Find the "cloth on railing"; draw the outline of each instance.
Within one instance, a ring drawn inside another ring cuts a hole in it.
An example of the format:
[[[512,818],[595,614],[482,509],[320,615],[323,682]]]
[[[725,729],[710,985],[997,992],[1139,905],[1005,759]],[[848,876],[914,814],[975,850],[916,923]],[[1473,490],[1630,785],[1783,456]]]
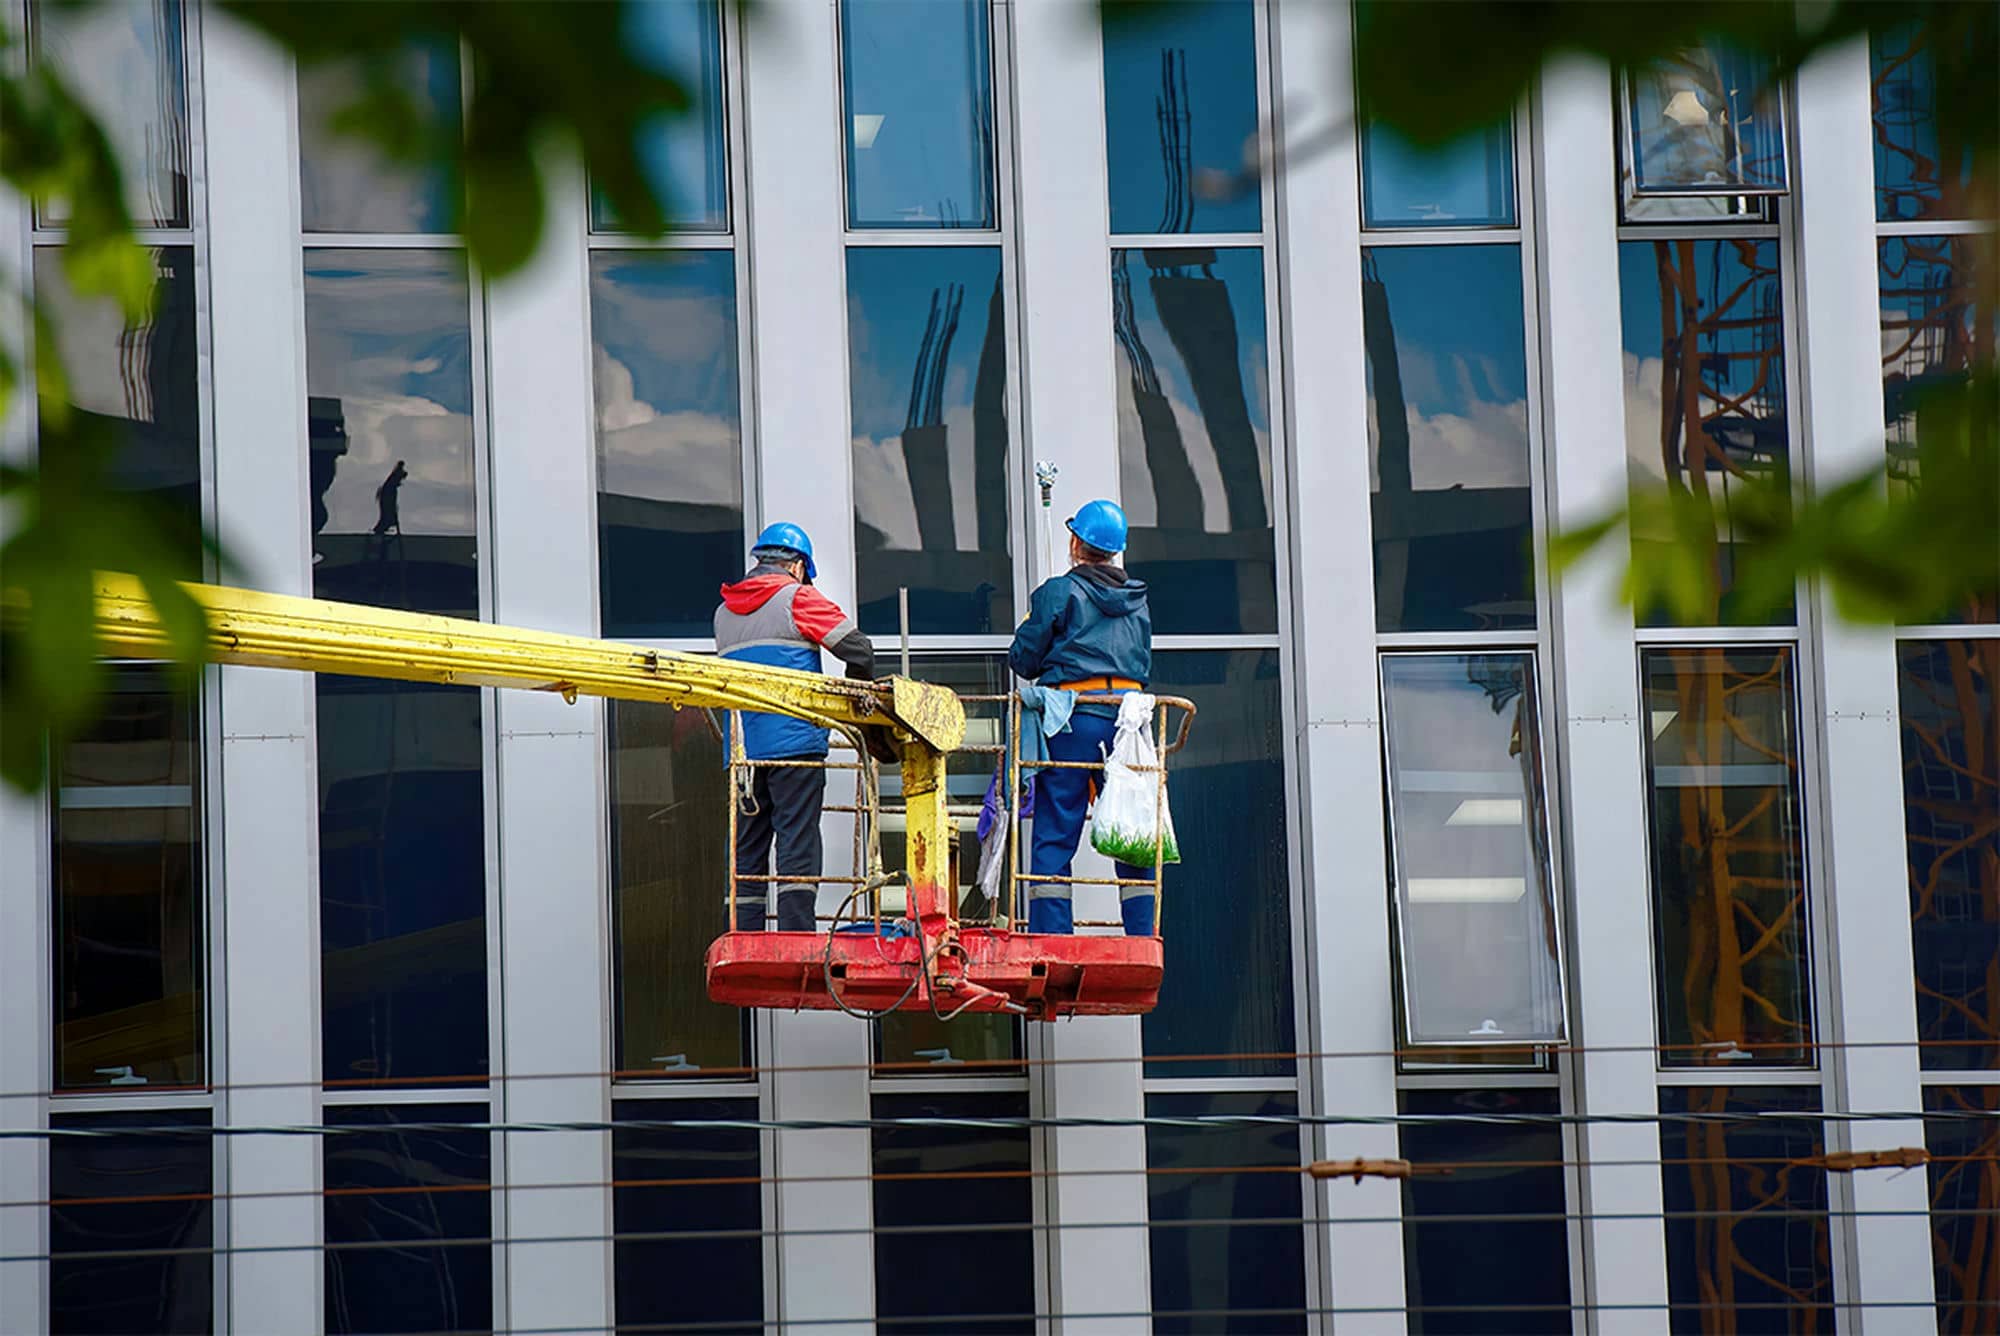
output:
[[[1021,688],[1020,756],[1024,762],[1044,762],[1048,760],[1047,739],[1067,729],[1076,706],[1077,693],[1059,688],[1028,685]]]

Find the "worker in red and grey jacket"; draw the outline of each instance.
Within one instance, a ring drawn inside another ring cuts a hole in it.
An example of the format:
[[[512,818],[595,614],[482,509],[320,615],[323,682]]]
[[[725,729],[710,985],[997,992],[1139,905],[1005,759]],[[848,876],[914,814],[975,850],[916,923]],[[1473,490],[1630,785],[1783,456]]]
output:
[[[724,585],[714,623],[716,646],[721,658],[817,673],[822,670],[821,649],[846,662],[849,678],[868,680],[874,677],[874,647],[842,609],[811,585],[816,573],[809,536],[797,525],[776,522],[763,529],[750,553],[756,564],[740,581]],[[738,877],[766,875],[773,842],[776,850],[778,928],[784,931],[815,932],[817,892],[823,857],[820,823],[827,771],[817,765],[752,767],[753,812],[739,815],[734,858]],[[744,751],[750,760],[820,762],[828,755],[828,730],[787,716],[747,711],[743,713]],[[770,882],[750,881],[737,886],[737,931],[756,931],[765,927]]]

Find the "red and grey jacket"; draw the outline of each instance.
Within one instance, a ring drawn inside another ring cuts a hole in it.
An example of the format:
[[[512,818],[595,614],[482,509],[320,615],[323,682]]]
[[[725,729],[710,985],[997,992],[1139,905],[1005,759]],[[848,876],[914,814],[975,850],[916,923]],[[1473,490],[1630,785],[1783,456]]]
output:
[[[721,587],[722,603],[714,617],[716,647],[721,658],[812,672],[822,671],[822,648],[848,664],[847,677],[868,680],[874,676],[874,646],[839,606],[811,586],[799,583],[786,569],[762,563],[741,580]],[[750,759],[763,760],[826,756],[828,749],[828,731],[788,716],[744,712],[745,753]]]

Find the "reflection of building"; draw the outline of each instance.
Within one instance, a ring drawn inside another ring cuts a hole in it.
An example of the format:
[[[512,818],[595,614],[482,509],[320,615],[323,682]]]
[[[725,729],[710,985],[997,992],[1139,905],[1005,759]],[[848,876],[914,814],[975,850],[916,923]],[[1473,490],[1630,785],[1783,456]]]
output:
[[[1377,614],[1383,626],[1462,625],[1488,627],[1526,624],[1533,618],[1533,605],[1522,600],[1521,591],[1531,589],[1527,543],[1532,523],[1532,489],[1526,486],[1415,490],[1408,408],[1396,342],[1389,292],[1372,254],[1364,251],[1362,293],[1366,349],[1372,385],[1377,452],[1377,489],[1372,497]]]

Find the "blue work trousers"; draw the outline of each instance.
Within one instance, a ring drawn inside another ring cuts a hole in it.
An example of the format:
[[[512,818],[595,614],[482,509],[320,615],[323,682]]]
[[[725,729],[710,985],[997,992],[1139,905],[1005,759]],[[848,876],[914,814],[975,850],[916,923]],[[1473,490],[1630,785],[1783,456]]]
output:
[[[1030,870],[1036,876],[1069,877],[1087,817],[1093,783],[1102,786],[1101,769],[1048,768],[1035,771],[1033,834]],[[1050,760],[1100,763],[1115,737],[1115,718],[1078,708],[1067,729],[1047,739]],[[1029,932],[1066,935],[1073,933],[1072,886],[1065,882],[1029,882]],[[1156,902],[1151,886],[1121,886],[1121,915],[1127,935],[1151,935],[1154,929]],[[1148,870],[1120,862],[1115,864],[1117,877],[1130,879],[1151,878]]]

